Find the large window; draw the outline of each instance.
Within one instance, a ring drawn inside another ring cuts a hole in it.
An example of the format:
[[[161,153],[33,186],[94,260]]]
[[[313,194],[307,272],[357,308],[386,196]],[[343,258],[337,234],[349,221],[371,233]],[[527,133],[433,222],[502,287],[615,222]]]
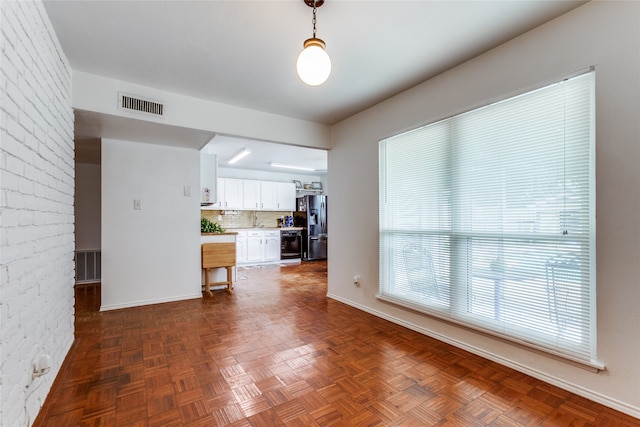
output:
[[[595,74],[591,71],[555,84],[380,141],[380,298],[589,364],[595,364],[595,281],[594,88]]]

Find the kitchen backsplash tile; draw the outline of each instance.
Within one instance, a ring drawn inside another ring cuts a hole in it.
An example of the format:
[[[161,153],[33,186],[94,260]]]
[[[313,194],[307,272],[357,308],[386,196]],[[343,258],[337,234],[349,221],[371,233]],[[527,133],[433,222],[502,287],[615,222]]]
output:
[[[288,215],[292,215],[292,212],[274,211],[242,211],[244,210],[234,211],[238,214],[230,214],[222,215],[220,210],[201,210],[201,216],[219,224],[225,229],[242,228],[251,228],[255,226],[264,227],[278,227],[278,219]]]

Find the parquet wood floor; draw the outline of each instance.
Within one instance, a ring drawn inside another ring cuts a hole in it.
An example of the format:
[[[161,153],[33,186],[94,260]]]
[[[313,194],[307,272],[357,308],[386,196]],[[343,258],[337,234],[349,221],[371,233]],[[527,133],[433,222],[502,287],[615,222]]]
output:
[[[237,281],[233,295],[218,290],[207,298],[99,313],[99,285],[76,290],[76,339],[34,426],[234,426],[239,427],[302,426],[639,426],[640,421],[512,370],[326,298],[326,262],[310,262],[303,265],[245,270],[246,279]]]

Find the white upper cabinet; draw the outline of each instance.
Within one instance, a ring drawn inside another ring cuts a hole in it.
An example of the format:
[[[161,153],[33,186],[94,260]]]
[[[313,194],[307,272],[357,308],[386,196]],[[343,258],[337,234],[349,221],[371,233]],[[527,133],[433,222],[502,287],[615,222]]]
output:
[[[260,209],[265,210],[277,210],[277,204],[278,200],[277,197],[278,183],[274,182],[264,181],[260,181]]]
[[[218,178],[215,192],[217,195],[215,203],[211,206],[202,208],[204,209],[235,210],[255,210],[278,211],[296,211],[296,193],[295,184],[286,182],[265,181],[224,178]]]
[[[217,201],[214,205],[214,209],[229,210],[243,209],[243,180],[224,178],[218,178],[217,187],[217,195],[218,193]]]
[[[226,209],[241,209],[242,205],[243,197],[243,181],[235,179],[227,179],[225,185],[225,191]]]
[[[243,209],[254,210],[260,209],[260,181],[243,180],[243,204],[242,202]]]
[[[216,202],[217,198],[217,158],[215,154],[200,153],[200,200],[201,204]]]
[[[277,185],[277,201],[275,210],[292,211],[296,211],[296,189],[294,183],[278,182]]]
[[[287,211],[291,211],[295,210],[295,185],[292,183],[287,183],[267,181],[243,180],[243,209],[250,210]]]

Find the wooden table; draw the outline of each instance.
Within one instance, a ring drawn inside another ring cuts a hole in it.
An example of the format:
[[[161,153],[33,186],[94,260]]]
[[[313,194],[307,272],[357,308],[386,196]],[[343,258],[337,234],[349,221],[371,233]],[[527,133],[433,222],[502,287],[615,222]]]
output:
[[[224,243],[205,243],[201,245],[201,255],[202,267],[205,271],[205,294],[211,297],[210,285],[227,285],[227,292],[232,293],[233,285],[233,268],[236,264],[236,242],[226,242]],[[210,283],[210,269],[226,268],[226,281],[214,282]]]

